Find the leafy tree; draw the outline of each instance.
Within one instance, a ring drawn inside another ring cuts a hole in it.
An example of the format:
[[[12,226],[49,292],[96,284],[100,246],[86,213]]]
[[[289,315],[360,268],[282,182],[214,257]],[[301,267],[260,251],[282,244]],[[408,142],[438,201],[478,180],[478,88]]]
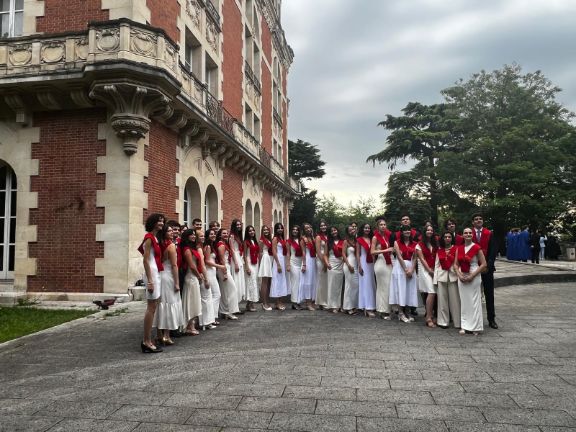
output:
[[[386,193],[380,196],[384,204],[386,210],[384,214],[390,229],[397,229],[400,225],[401,216],[405,214],[409,214],[413,226],[419,229],[424,226],[425,222],[431,219],[431,213],[430,201],[419,196],[421,191],[426,189],[427,185],[414,178],[412,171],[407,172],[397,172],[391,175],[388,182]]]

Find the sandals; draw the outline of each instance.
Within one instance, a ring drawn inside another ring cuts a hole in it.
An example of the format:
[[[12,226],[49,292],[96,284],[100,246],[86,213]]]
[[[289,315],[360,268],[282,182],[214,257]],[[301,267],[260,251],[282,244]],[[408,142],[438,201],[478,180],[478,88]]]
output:
[[[187,336],[195,336],[199,335],[199,332],[197,330],[193,329],[186,329],[184,334]]]
[[[262,309],[266,311],[271,311],[272,309],[272,307],[266,304],[267,305],[263,304],[262,305]]]
[[[426,322],[426,326],[430,328],[434,328],[437,327],[437,326],[432,319],[427,319]]]

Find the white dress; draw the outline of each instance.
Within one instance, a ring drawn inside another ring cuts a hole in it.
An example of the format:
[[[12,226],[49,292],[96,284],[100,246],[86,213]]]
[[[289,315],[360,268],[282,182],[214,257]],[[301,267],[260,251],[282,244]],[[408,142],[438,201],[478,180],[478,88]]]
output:
[[[220,291],[221,295],[220,300],[220,313],[224,315],[228,315],[239,312],[237,296],[237,290],[232,276],[231,275],[231,268],[228,258],[229,254],[227,249],[224,254],[225,258],[225,264],[228,278],[225,281],[223,271],[218,269],[217,274],[220,286]]]
[[[461,328],[464,330],[479,332],[477,331],[483,331],[483,318],[481,297],[481,278],[478,274],[471,282],[467,283],[458,280],[458,286],[460,295],[461,307]],[[473,272],[477,269],[478,265],[477,255],[475,255],[470,262],[470,272]],[[472,244],[464,249],[467,253],[472,246]]]
[[[322,240],[320,242],[320,251],[317,251],[316,265],[317,277],[317,283],[315,300],[316,304],[323,307],[327,306],[328,286],[328,275],[327,271],[324,271],[324,263],[320,257],[320,256],[325,254],[327,249],[326,241]]]
[[[288,287],[285,264],[285,257],[283,253],[283,248],[282,244],[278,240],[277,245],[277,257],[280,264],[281,272],[278,272],[278,266],[276,260],[272,259],[272,277],[270,289],[270,297],[277,298],[286,296],[290,294]]]
[[[389,295],[392,272],[392,265],[386,263],[384,254],[378,254],[374,265],[374,269],[376,284],[376,311],[382,313],[390,313]],[[380,247],[384,248],[385,244]]]
[[[232,270],[232,274],[237,291],[237,297],[238,303],[246,298],[246,287],[245,278],[244,261],[243,257],[240,252],[238,243],[235,238],[231,236],[229,241],[232,252],[236,260],[239,270],[237,273],[235,270],[234,264],[232,260],[231,266]]]
[[[375,293],[375,286],[374,263],[368,263],[367,260],[368,255],[363,247],[360,247],[360,259],[361,267],[363,270],[363,275],[359,273],[359,295],[358,308],[366,310],[375,310],[376,306]]]
[[[355,255],[355,247],[349,246],[346,251],[348,263],[354,268],[354,272],[351,273],[347,265],[344,263],[343,267],[345,282],[343,305],[343,309],[347,311],[358,308],[359,290],[358,268]]]
[[[185,323],[188,323],[193,318],[201,316],[202,312],[200,285],[198,278],[188,269],[185,278],[182,297],[183,313]]]
[[[151,281],[154,285],[154,290],[151,294],[147,289],[146,292],[146,296],[147,300],[155,300],[161,297],[161,279],[156,262],[154,252],[154,248],[150,246],[150,253],[148,261],[150,269],[151,277]],[[145,273],[144,278],[145,288],[149,282],[147,277]]]
[[[248,266],[250,270],[250,275],[246,272],[245,274],[246,300],[250,302],[259,302],[258,272],[259,270],[258,263],[254,264],[251,261],[250,255],[248,249],[244,252],[248,254]]]
[[[265,244],[261,242],[262,251],[260,260],[260,264],[258,270],[258,277],[262,278],[263,277],[272,277],[272,256],[268,253],[269,249]]]
[[[435,294],[436,290],[434,286],[433,275],[430,275],[425,269],[421,262],[418,268],[418,290],[424,293],[428,293]],[[422,250],[422,249],[419,243],[416,247],[416,250]]]
[[[333,250],[329,250],[329,262],[331,269],[328,270],[328,275],[327,307],[330,309],[340,309],[342,305],[342,292],[344,280],[343,263],[342,259],[335,256]]]
[[[396,259],[393,264],[392,276],[391,278],[389,304],[392,305],[418,307],[417,281],[417,277],[415,273],[413,273],[411,278],[407,277],[404,270],[401,265],[399,259]],[[412,260],[403,260],[407,269],[411,269],[413,264]]]
[[[185,324],[181,299],[180,292],[175,290],[175,282],[173,278],[170,260],[168,259],[163,262],[164,271],[160,272],[161,284],[161,293],[160,300],[157,306],[155,317],[155,328],[167,330],[176,330]]]
[[[291,303],[299,303],[299,292],[300,280],[302,273],[302,264],[303,260],[301,256],[295,256],[296,252],[292,246],[288,246],[288,242],[286,247],[291,247],[290,252],[291,252],[290,259],[290,271],[287,275],[288,279],[289,289],[291,293]]]
[[[211,297],[213,314],[214,318],[218,317],[220,300],[221,295],[218,281],[217,276],[217,271],[215,267],[207,266],[206,271],[207,279],[209,283],[211,293]],[[216,262],[216,256],[214,252],[210,252],[210,262]]]
[[[304,263],[306,264],[306,268],[305,272],[302,272],[300,276],[300,280],[298,292],[298,304],[306,300],[312,300],[316,298],[316,286],[317,282],[316,267],[316,258],[311,256],[309,248],[305,248],[305,254],[306,254]]]

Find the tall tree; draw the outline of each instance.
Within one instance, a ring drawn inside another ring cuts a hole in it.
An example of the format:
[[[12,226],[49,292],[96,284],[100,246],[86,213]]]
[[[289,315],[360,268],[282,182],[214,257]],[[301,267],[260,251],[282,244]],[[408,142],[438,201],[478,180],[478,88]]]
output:
[[[390,229],[399,229],[401,217],[405,214],[409,214],[413,226],[419,228],[423,227],[425,222],[431,220],[431,212],[430,200],[422,197],[421,193],[426,190],[427,184],[414,178],[412,171],[406,172],[397,172],[392,174],[388,180],[387,189],[385,194],[380,195],[386,209],[384,214]]]

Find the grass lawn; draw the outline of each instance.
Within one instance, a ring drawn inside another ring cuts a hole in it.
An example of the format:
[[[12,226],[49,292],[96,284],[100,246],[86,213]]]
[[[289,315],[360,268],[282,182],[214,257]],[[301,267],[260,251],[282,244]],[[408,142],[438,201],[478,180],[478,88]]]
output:
[[[60,310],[38,309],[30,307],[16,307],[0,307],[0,343],[42,330],[48,328],[79,318],[89,315],[95,312],[88,310]]]

